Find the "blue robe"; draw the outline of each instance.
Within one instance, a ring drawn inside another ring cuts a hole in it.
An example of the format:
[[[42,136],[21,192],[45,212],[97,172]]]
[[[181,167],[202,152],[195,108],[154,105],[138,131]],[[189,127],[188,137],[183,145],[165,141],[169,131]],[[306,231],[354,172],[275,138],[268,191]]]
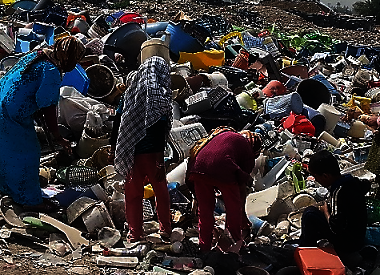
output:
[[[42,197],[39,180],[40,146],[34,126],[34,116],[35,112],[42,108],[57,104],[59,99],[59,90],[61,82],[61,76],[57,67],[50,62],[45,60],[36,61],[23,75],[26,66],[37,56],[37,52],[32,52],[20,59],[0,80],[0,192],[7,195],[11,196],[15,202],[25,205],[36,205],[42,203]]]

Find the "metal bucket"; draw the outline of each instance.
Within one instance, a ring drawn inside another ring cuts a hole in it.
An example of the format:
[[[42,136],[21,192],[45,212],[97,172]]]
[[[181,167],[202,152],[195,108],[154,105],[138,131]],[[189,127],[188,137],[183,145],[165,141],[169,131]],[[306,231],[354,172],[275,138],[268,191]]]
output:
[[[110,95],[116,83],[116,80],[114,76],[112,71],[107,66],[96,64],[91,66],[86,69],[86,73],[90,81],[89,87],[87,92],[88,96],[98,99],[104,98],[109,95]]]
[[[68,206],[67,211],[67,221],[69,225],[73,222],[87,210],[98,202],[95,202],[97,201],[87,197],[80,197]]]
[[[89,233],[90,232],[91,233],[106,227],[116,228],[107,209],[104,203],[102,202],[97,204],[83,213],[82,216],[83,221]]]
[[[76,148],[76,151],[80,158],[90,158],[96,150],[100,148],[109,144],[109,139],[108,135],[105,135],[100,137],[94,138],[88,135],[84,129],[82,133],[82,137],[80,139]]]

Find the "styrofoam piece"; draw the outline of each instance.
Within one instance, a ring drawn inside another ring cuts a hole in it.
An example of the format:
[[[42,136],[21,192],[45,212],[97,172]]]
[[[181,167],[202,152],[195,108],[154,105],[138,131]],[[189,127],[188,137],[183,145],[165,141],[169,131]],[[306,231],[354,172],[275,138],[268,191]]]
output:
[[[274,202],[277,198],[278,194],[278,190],[279,186],[277,185],[264,190],[257,192],[256,192],[249,194],[246,200],[246,204],[245,207],[247,215],[253,215],[257,217],[264,217],[268,215],[270,207]]]

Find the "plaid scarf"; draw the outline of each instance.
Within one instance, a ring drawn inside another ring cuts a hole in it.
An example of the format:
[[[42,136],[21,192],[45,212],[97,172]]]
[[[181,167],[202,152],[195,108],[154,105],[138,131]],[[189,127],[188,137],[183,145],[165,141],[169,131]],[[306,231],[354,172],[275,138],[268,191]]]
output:
[[[133,165],[135,148],[136,144],[146,136],[146,129],[150,127],[154,124],[165,114],[168,118],[169,130],[171,126],[172,114],[172,92],[170,88],[170,72],[169,67],[165,60],[161,57],[153,56],[142,63],[133,79],[130,87],[126,90],[124,100],[123,112],[116,146],[115,159],[115,168],[117,172],[126,177],[130,175]]]

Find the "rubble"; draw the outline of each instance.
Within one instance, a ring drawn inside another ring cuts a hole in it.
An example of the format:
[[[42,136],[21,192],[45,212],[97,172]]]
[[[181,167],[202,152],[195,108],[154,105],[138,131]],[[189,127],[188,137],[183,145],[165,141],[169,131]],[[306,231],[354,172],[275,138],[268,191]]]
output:
[[[90,3],[79,1],[64,3],[42,0],[38,2],[21,0],[9,5],[0,1],[3,13],[0,19],[0,78],[4,75],[21,56],[34,49],[50,46],[59,38],[69,35],[77,36],[87,48],[86,57],[70,72],[63,76],[58,118],[60,134],[72,142],[73,155],[68,155],[52,140],[43,123],[36,121],[35,128],[41,144],[40,181],[44,196],[55,201],[59,207],[50,213],[26,212],[8,196],[2,196],[0,203],[0,250],[1,268],[12,274],[30,269],[53,273],[57,267],[65,274],[249,274],[258,268],[262,274],[276,274],[289,267],[308,268],[308,251],[295,246],[300,235],[302,214],[307,206],[321,204],[329,197],[328,190],[320,185],[307,171],[308,160],[313,153],[325,149],[334,153],[344,174],[349,173],[372,182],[372,189],[366,196],[369,216],[366,241],[372,247],[361,266],[355,266],[353,271],[364,270],[369,274],[378,267],[374,254],[378,254],[379,239],[380,203],[376,194],[378,186],[376,167],[366,165],[377,132],[380,94],[380,35],[369,18],[343,26],[344,15],[331,15],[328,8],[314,1],[265,1],[258,3],[243,1],[219,4],[208,1],[161,1],[157,3],[146,1],[133,2],[125,9],[115,9],[115,3]],[[169,236],[159,235],[154,189],[147,180],[144,190],[143,213],[145,239],[136,243],[127,243],[128,224],[125,219],[123,178],[108,160],[112,127],[119,101],[128,88],[137,66],[152,54],[164,57],[170,64],[173,95],[173,121],[165,152],[165,164],[170,198],[173,233]],[[228,126],[238,130],[250,130],[262,136],[264,150],[258,158],[251,175],[254,180],[247,198],[246,211],[252,227],[246,234],[243,248],[236,244],[227,230],[223,198],[217,194],[215,209],[214,250],[205,255],[200,253],[198,243],[197,204],[186,183],[185,176],[190,150],[197,141],[208,136],[211,130],[220,126]],[[334,255],[334,270],[346,269]],[[31,250],[20,252],[18,241]],[[226,252],[226,248],[236,249],[236,253]],[[320,24],[328,15],[330,22]]]

